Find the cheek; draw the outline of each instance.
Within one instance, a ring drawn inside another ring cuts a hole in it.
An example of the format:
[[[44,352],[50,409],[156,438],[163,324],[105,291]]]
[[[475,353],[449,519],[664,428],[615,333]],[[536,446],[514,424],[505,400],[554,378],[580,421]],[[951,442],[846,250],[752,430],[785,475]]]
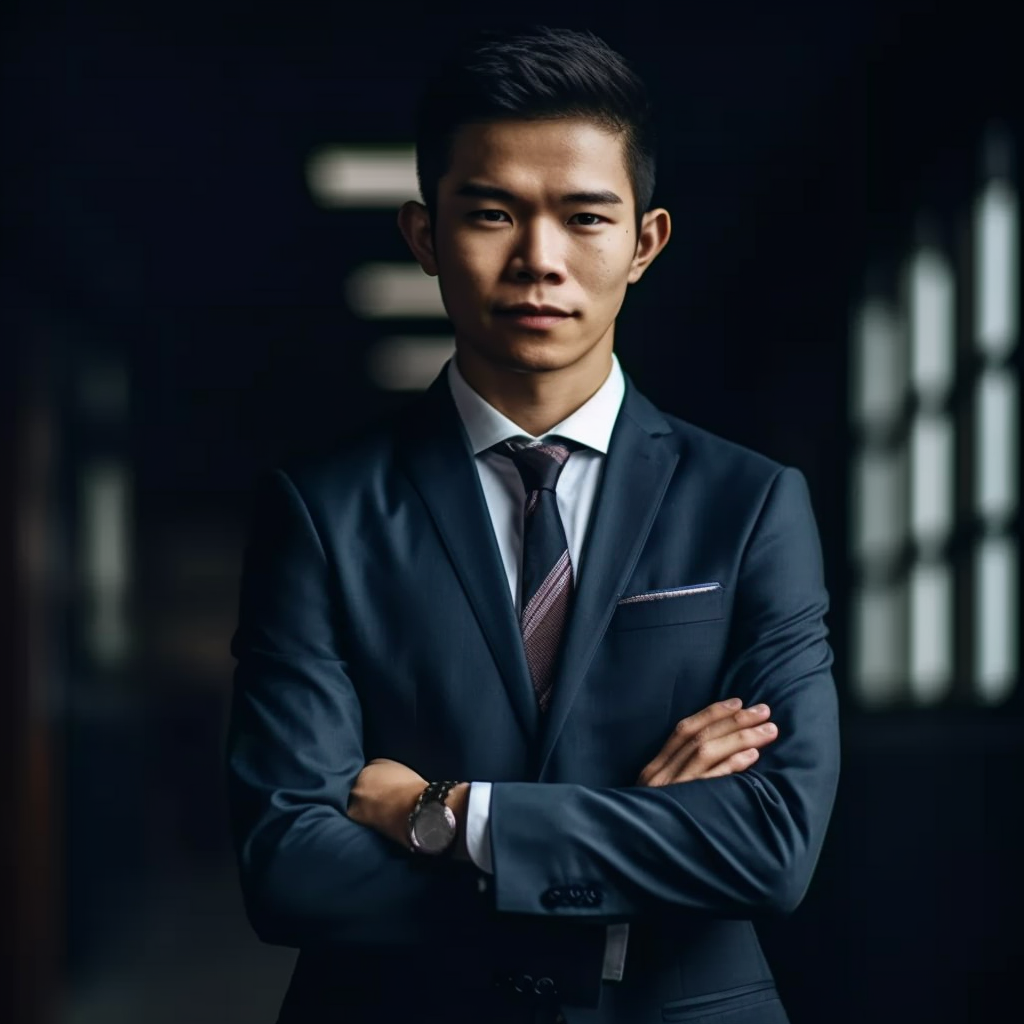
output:
[[[491,281],[500,270],[502,255],[497,246],[481,238],[469,239],[456,238],[449,243],[445,251],[443,268],[452,272],[451,277],[459,280],[458,291],[465,292],[477,290]]]
[[[577,278],[597,298],[612,300],[626,287],[628,276],[632,262],[631,253],[627,255],[619,244],[597,245],[585,254],[579,265],[580,269]]]
[[[439,284],[447,303],[463,304],[477,289],[476,278],[473,263],[467,259],[466,253],[455,246],[449,245],[444,251],[438,253]]]

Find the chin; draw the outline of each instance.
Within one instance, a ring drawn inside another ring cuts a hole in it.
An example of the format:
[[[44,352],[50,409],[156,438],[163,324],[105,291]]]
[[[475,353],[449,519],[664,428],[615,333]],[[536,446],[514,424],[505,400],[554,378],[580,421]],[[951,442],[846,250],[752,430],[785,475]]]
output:
[[[460,348],[472,361],[488,365],[492,370],[509,371],[519,374],[532,374],[556,372],[573,366],[585,360],[601,347],[601,341],[587,343],[578,338],[571,339],[526,332],[504,332],[485,338],[478,338],[476,343],[464,343]]]
[[[534,345],[527,348],[505,353],[505,357],[502,361],[506,367],[516,372],[526,374],[551,372],[561,370],[574,364],[579,357],[571,353],[552,351],[552,347]]]

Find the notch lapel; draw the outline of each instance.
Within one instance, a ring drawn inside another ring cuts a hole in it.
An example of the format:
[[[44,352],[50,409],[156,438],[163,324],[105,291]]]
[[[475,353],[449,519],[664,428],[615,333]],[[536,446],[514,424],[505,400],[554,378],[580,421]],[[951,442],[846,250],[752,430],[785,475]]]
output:
[[[616,605],[637,562],[678,461],[678,454],[662,438],[671,432],[667,422],[649,401],[637,392],[627,376],[627,389],[612,436],[581,559],[574,601],[553,686],[552,700],[544,724],[538,778],[542,780],[553,750],[598,645],[607,628]]]
[[[538,730],[539,712],[504,568],[469,443],[450,393],[446,368],[412,409],[402,427],[399,451],[407,472],[429,512],[492,653],[517,718],[528,742],[534,742]]]

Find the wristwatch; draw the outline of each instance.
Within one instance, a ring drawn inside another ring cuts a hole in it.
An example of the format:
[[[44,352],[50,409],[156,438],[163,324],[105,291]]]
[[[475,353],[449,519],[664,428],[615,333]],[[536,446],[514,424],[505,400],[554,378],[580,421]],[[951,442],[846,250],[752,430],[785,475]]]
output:
[[[454,812],[444,803],[453,786],[460,785],[457,781],[431,782],[420,795],[408,819],[409,825],[408,835],[410,851],[417,853],[435,855],[442,853],[450,847],[456,836],[457,824]]]

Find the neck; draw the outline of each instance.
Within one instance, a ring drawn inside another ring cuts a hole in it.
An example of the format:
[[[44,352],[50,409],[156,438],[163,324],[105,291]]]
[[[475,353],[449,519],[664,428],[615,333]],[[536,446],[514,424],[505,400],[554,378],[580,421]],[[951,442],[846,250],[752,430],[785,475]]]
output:
[[[611,352],[602,353],[603,358],[560,369],[531,371],[493,366],[457,349],[456,361],[463,378],[486,401],[531,436],[540,437],[587,402],[606,381],[611,370]]]

